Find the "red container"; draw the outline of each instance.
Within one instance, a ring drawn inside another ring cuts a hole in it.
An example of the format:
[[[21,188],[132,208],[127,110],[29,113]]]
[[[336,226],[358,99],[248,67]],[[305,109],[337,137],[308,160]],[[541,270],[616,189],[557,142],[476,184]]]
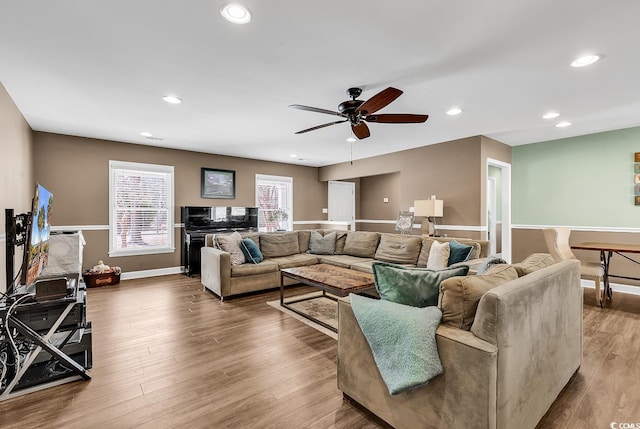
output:
[[[113,285],[120,283],[120,274],[110,273],[100,273],[102,274],[85,272],[83,276],[84,281],[87,287],[97,287]]]

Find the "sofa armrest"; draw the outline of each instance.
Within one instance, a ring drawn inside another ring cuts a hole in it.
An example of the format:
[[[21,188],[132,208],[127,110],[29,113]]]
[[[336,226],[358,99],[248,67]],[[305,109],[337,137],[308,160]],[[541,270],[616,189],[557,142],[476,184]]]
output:
[[[479,427],[495,428],[497,347],[476,337],[470,332],[443,325],[439,326],[436,333],[438,352],[444,372],[425,385],[394,395],[390,394],[376,366],[370,347],[359,326],[347,296],[338,301],[338,361],[337,370],[338,388],[347,395],[396,428],[437,427],[466,427],[472,423]]]
[[[215,293],[222,299],[230,294],[230,288],[231,268],[230,257],[229,253],[223,251],[212,247],[201,247],[201,282],[204,287]]]
[[[485,293],[480,300],[471,330],[474,335],[498,347],[498,421],[498,427],[535,427],[565,385],[582,363],[582,323],[583,295],[580,283],[580,262],[575,260],[562,262],[539,270],[499,286]]]

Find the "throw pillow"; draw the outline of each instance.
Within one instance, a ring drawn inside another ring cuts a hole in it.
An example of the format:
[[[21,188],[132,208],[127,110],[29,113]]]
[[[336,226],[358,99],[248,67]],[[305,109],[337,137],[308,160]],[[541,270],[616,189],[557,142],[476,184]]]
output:
[[[437,271],[421,268],[407,268],[399,265],[381,262],[373,262],[372,267],[376,289],[381,299],[415,307],[437,306],[440,283],[450,277],[467,275],[469,267],[463,266]]]
[[[237,231],[233,233],[228,235],[216,235],[216,241],[220,249],[230,254],[230,262],[232,266],[240,265],[246,262],[245,257],[238,244],[242,241],[241,235]]]
[[[493,265],[485,274],[472,276],[460,277],[452,277],[441,282],[440,289],[439,306],[443,314],[442,323],[464,330],[470,330],[474,320],[479,301],[484,294],[491,289],[507,282],[518,278],[517,272],[511,265],[505,264]]]
[[[546,253],[534,253],[529,256],[521,262],[513,265],[517,272],[519,277],[526,275],[538,270],[549,266],[554,264],[554,261],[550,254]]]
[[[456,263],[467,261],[470,259],[471,254],[473,250],[472,246],[460,243],[454,239],[449,242],[450,252],[448,263],[449,266]]]
[[[249,238],[244,238],[240,243],[240,248],[245,257],[246,261],[250,261],[255,264],[257,264],[263,261],[264,257],[261,252],[257,244],[253,240]]]
[[[335,253],[335,249],[337,234],[335,231],[327,234],[323,237],[320,233],[316,231],[312,231],[311,234],[309,246],[309,253],[314,254],[326,255],[330,255]]]
[[[449,242],[442,243],[437,241],[434,241],[431,246],[428,257],[427,264],[426,268],[433,270],[439,270],[444,269],[448,267],[448,262],[450,253],[450,249]]]

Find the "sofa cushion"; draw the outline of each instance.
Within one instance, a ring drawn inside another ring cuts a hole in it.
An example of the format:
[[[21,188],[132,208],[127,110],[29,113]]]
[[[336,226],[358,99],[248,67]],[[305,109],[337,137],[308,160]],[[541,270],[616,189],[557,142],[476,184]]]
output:
[[[296,254],[292,255],[268,259],[271,261],[277,263],[280,269],[290,268],[302,266],[314,265],[318,263],[318,259],[316,256],[309,254]]]
[[[421,249],[416,266],[420,268],[426,268],[428,260],[430,249],[432,245],[435,240],[431,238],[426,237],[422,237]]]
[[[327,234],[323,237],[318,231],[312,231],[310,236],[309,249],[309,253],[315,254],[326,255],[330,255],[335,253],[335,249],[336,239],[337,234],[335,231]]]
[[[240,248],[244,255],[247,262],[251,262],[257,264],[261,262],[264,258],[258,246],[253,239],[248,238],[244,238],[239,244]]]
[[[250,239],[259,247],[260,243],[259,241],[260,233],[258,232],[241,232],[240,234],[243,239],[249,238]]]
[[[380,242],[375,253],[375,259],[381,261],[399,264],[416,264],[418,257],[420,253],[422,238],[418,236],[409,236],[394,234],[382,234],[380,238]]]
[[[260,248],[265,258],[272,258],[291,255],[300,253],[299,248],[298,236],[296,232],[290,232],[288,233],[264,233],[260,235]]]
[[[347,236],[347,231],[336,231],[337,235],[336,237],[336,241],[335,254],[343,254]]]
[[[364,262],[369,262],[374,261],[370,258],[363,258],[354,256],[346,255],[318,255],[319,263],[324,263],[346,268],[350,268],[352,265]]]
[[[453,326],[460,329],[469,330],[473,322],[478,304],[480,299],[484,293],[493,288],[509,281],[517,279],[518,275],[514,267],[506,264],[499,264],[491,267],[483,274],[474,276],[458,277],[454,277],[444,280],[440,285],[439,306],[443,314],[442,323]]]
[[[356,231],[350,231],[347,235],[343,253],[346,255],[369,258],[374,258],[375,253],[380,239],[380,234],[376,232]]]
[[[268,273],[279,272],[279,267],[277,263],[270,260],[264,260],[258,264],[244,264],[231,267],[231,277],[241,277],[259,275]]]
[[[381,299],[415,307],[436,306],[438,301],[440,283],[450,277],[467,275],[469,267],[463,266],[436,271],[423,268],[406,268],[398,265],[375,261],[372,265],[376,288]]]
[[[521,262],[513,265],[519,276],[520,277],[538,270],[539,269],[547,267],[555,263],[551,255],[547,253],[535,253],[530,255]]]
[[[450,252],[448,262],[448,266],[459,262],[463,262],[469,260],[472,254],[473,246],[460,243],[454,239],[449,242]]]
[[[237,231],[231,234],[222,235],[220,234],[216,235],[215,239],[220,249],[230,254],[230,263],[232,267],[237,265],[244,264],[246,261],[244,254],[240,248],[239,244],[242,240],[241,236]]]
[[[439,270],[447,268],[449,259],[450,251],[449,242],[442,243],[435,240],[432,244],[430,249],[426,268],[433,270]]]
[[[300,253],[304,253],[308,251],[309,249],[309,245],[311,233],[313,231],[307,230],[300,230],[296,231],[298,235],[299,251]]]

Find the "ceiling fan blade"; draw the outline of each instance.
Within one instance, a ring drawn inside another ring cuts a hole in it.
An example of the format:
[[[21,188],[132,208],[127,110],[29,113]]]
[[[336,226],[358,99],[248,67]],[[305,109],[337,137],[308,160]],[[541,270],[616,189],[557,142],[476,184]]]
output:
[[[379,115],[372,115],[364,117],[363,119],[368,122],[387,123],[423,123],[428,119],[429,115],[411,114],[383,114]]]
[[[294,133],[296,134],[300,134],[319,129],[333,125],[349,121],[345,119],[346,120],[337,121],[324,124],[305,129]]]
[[[355,113],[372,114],[386,106],[392,102],[400,96],[404,92],[391,86],[375,95],[368,100],[363,103],[356,109]]]
[[[368,127],[365,122],[360,122],[360,123],[356,125],[352,125],[352,130],[355,136],[359,139],[364,139],[370,136],[370,132]]]
[[[333,111],[325,109],[308,106],[296,104],[293,104],[288,106],[288,107],[296,109],[309,111],[314,112],[340,116],[342,117],[346,117],[347,116],[337,111]]]

